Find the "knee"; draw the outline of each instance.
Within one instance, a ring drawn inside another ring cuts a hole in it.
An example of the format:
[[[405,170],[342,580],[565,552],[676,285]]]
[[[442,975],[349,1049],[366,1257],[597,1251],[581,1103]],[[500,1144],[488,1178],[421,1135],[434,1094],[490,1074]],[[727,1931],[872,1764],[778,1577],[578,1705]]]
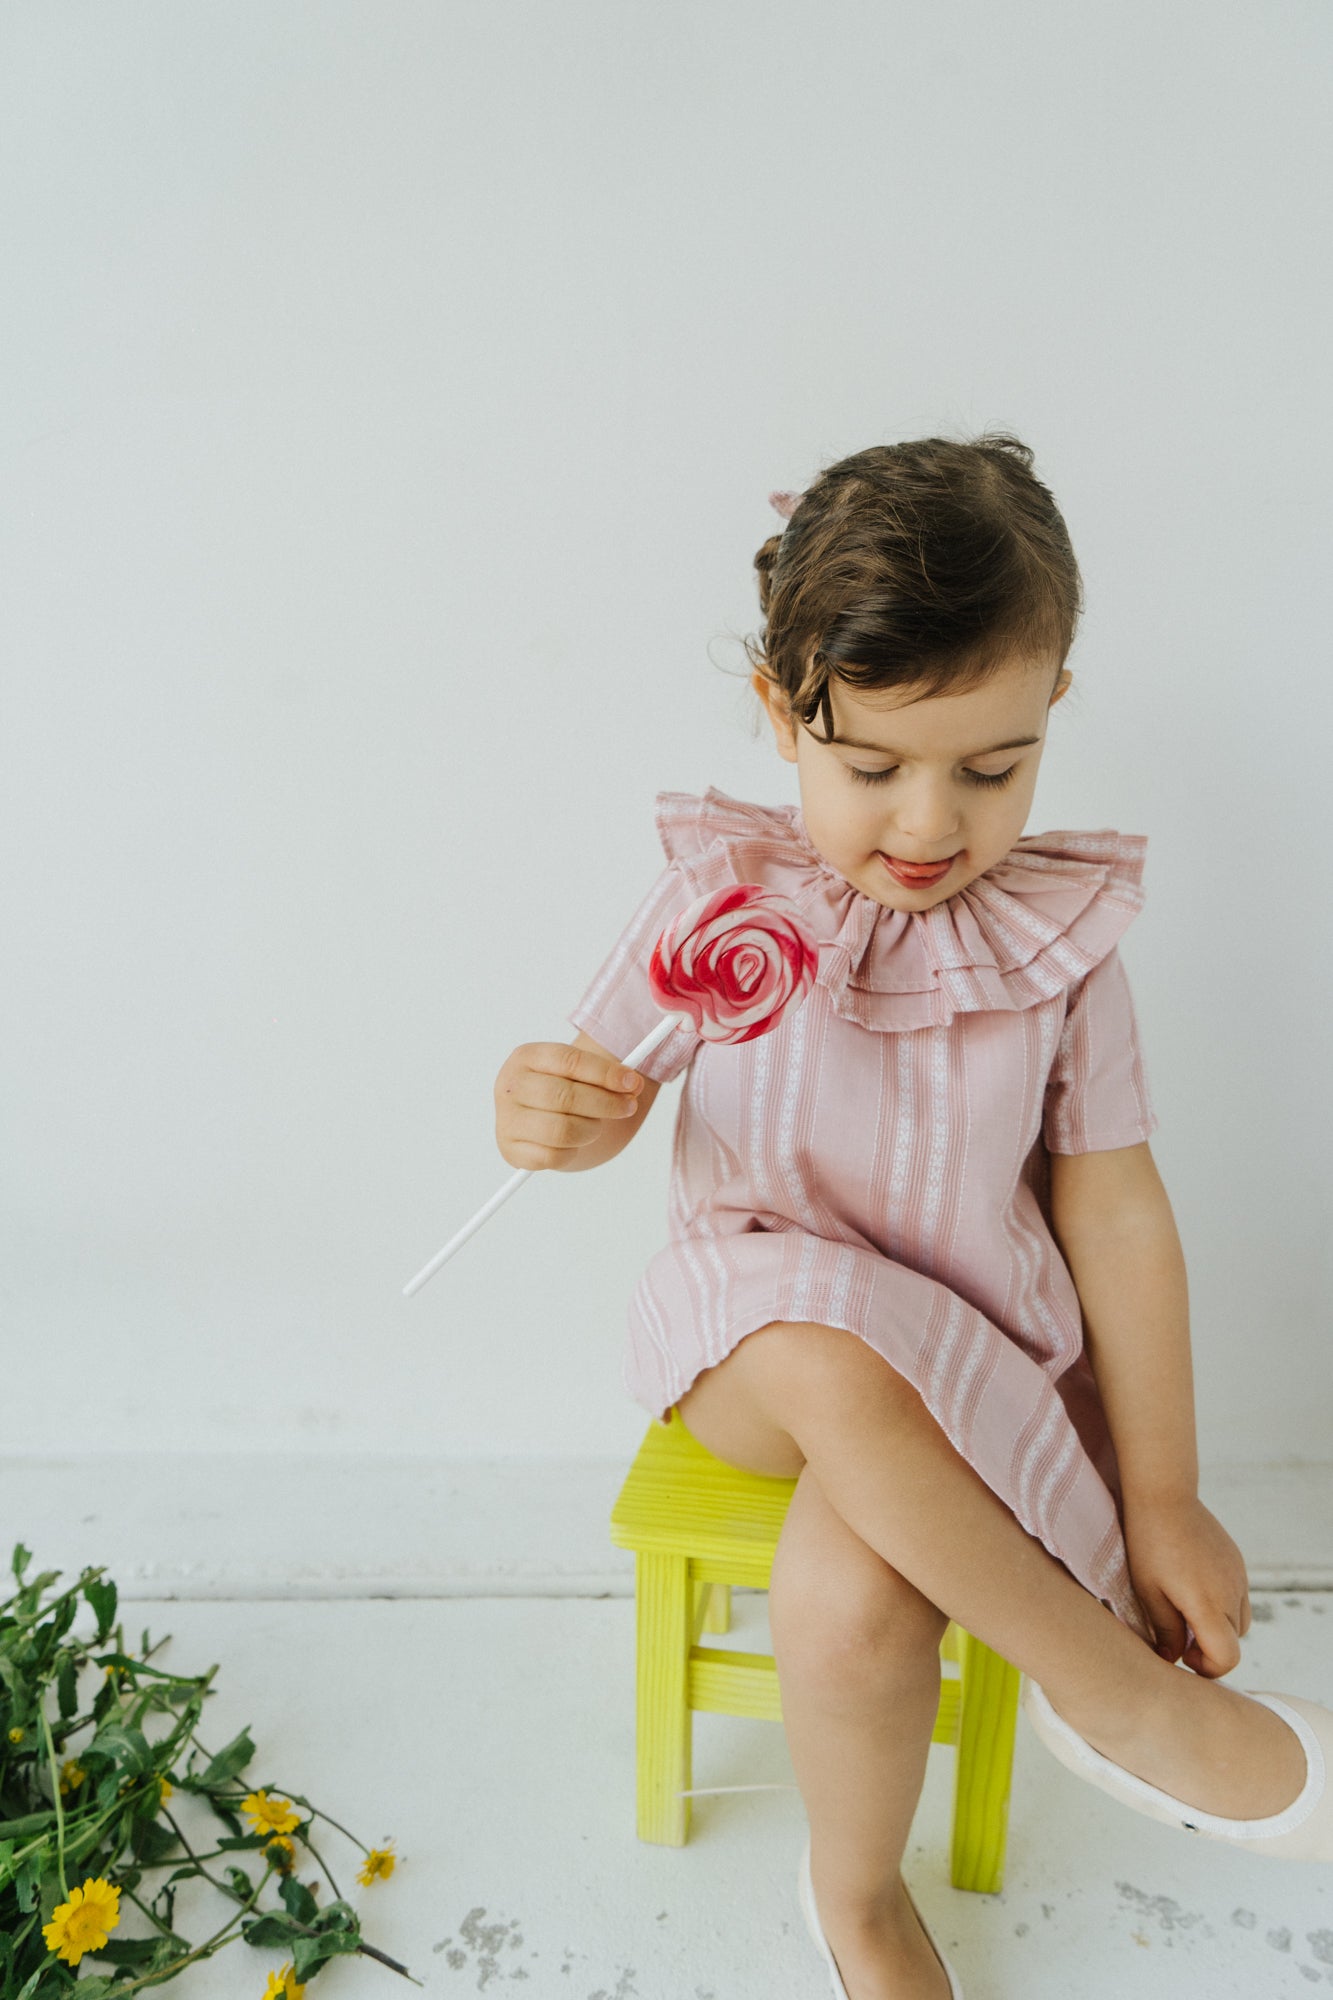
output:
[[[775,1322],[762,1330],[764,1338],[762,1391],[766,1415],[783,1423],[807,1459],[815,1455],[806,1445],[821,1435],[839,1435],[848,1424],[891,1421],[923,1407],[919,1392],[909,1380],[860,1335],[847,1329],[820,1324]]]
[[[949,1618],[886,1564],[877,1584],[839,1589],[835,1584],[814,1580],[793,1591],[769,1592],[770,1628],[780,1680],[809,1685],[842,1700],[881,1695],[889,1688],[939,1677],[941,1643]]]

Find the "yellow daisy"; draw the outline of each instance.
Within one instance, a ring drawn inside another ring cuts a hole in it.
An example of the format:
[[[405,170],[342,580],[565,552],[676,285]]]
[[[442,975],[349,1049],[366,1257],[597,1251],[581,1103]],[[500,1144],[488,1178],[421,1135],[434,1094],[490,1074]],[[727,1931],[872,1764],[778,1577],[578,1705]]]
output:
[[[305,1984],[296,1984],[294,1968],[290,1963],[283,1967],[281,1972],[270,1972],[267,1985],[262,2000],[301,2000],[306,1990]]]
[[[265,1788],[247,1795],[241,1809],[252,1819],[254,1831],[262,1833],[288,1833],[297,1827],[301,1817],[292,1807],[290,1801],[277,1797],[270,1799]]]
[[[368,1853],[364,1864],[358,1874],[359,1881],[366,1885],[370,1884],[378,1877],[388,1878],[392,1872],[397,1858],[390,1848],[372,1848]]]
[[[12,1726],[8,1732],[8,1738],[11,1743],[16,1744],[20,1743],[23,1739],[24,1733],[22,1729],[16,1726]]]
[[[77,1788],[86,1780],[87,1773],[78,1763],[76,1759],[68,1759],[62,1764],[61,1771],[60,1790],[62,1795]]]
[[[173,1794],[174,1788],[164,1774],[158,1774],[158,1778],[160,1793],[160,1803],[164,1804]]]
[[[119,1888],[111,1886],[105,1877],[86,1879],[82,1886],[72,1890],[68,1901],[57,1906],[49,1923],[43,1927],[43,1934],[49,1950],[76,1968],[84,1953],[96,1953],[106,1945],[109,1933],[119,1922]]]
[[[263,1852],[283,1871],[289,1870],[294,1865],[295,1855],[294,1844],[286,1835],[278,1834],[266,1843]]]

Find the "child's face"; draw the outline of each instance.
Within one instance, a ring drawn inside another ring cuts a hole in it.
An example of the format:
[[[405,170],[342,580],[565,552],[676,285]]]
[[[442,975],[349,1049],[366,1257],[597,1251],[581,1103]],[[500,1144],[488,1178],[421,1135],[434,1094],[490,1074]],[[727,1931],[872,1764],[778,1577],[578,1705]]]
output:
[[[770,717],[780,754],[798,767],[802,814],[809,837],[826,862],[856,888],[888,908],[920,912],[942,902],[1001,861],[1021,836],[1034,793],[1049,708],[1070,686],[1073,675],[1065,668],[1053,688],[1054,661],[1016,661],[966,693],[905,700],[900,691],[859,696],[836,679],[829,685],[835,742],[825,743],[812,729],[788,717],[783,696],[757,671],[751,679]],[[947,873],[927,886],[904,885],[885,865],[883,854],[905,862],[933,863],[952,858]],[[1036,739],[1023,747],[997,749],[1020,738]],[[1012,771],[1003,784],[984,782]],[[847,747],[846,738],[874,748]]]

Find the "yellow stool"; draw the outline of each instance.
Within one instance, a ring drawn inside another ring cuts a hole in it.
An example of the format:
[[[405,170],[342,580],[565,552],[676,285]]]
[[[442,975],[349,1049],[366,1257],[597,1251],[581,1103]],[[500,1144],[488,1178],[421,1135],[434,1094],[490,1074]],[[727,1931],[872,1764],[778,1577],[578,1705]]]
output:
[[[635,1552],[637,1835],[643,1841],[683,1846],[689,1835],[692,1783],[692,1713],[698,1710],[781,1721],[780,1689],[773,1655],[699,1645],[700,1633],[729,1630],[731,1585],[768,1589],[771,1564],[796,1479],[771,1478],[736,1468],[706,1451],[674,1410],[666,1427],[651,1421],[611,1513],[611,1540]],[[958,1663],[959,1677],[945,1675],[932,1741],[957,1746],[950,1879],[956,1888],[995,1893],[1002,1887],[1020,1671],[952,1622],[941,1643],[941,1657]]]

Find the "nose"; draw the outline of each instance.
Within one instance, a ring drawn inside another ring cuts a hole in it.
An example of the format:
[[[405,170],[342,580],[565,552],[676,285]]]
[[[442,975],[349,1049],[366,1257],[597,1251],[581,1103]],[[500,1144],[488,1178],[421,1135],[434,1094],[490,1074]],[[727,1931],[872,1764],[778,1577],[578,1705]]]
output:
[[[913,779],[907,779],[895,798],[893,820],[899,843],[911,844],[914,855],[933,856],[959,834],[960,826],[957,798],[948,780],[920,773]]]

